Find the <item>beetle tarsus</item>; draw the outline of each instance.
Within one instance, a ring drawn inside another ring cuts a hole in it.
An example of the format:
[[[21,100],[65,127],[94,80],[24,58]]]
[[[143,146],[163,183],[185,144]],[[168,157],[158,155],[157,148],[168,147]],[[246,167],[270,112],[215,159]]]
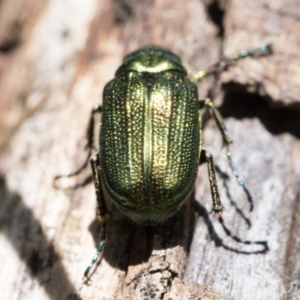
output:
[[[236,179],[236,180],[241,187],[242,187],[244,191],[247,196],[247,199],[249,203],[250,207],[250,211],[252,211],[254,206],[252,197],[249,191],[246,187],[244,182],[238,173],[234,166],[232,159],[232,154],[229,145],[227,145],[226,152],[226,154],[232,173]]]
[[[98,246],[96,253],[93,258],[92,260],[86,269],[83,276],[83,279],[88,279],[88,277],[89,273],[94,265],[98,260],[103,250],[105,243],[105,235],[106,227],[104,224],[101,234],[101,240]]]
[[[103,190],[102,187],[100,171],[100,163],[99,156],[95,153],[90,159],[91,168],[93,173],[93,177],[95,188],[96,197],[97,203],[96,218],[100,221],[102,226],[101,231],[100,241],[95,255],[94,256],[91,262],[86,269],[84,273],[84,278],[88,278],[88,275],[93,266],[98,260],[103,250],[105,244],[106,236],[106,228],[108,212],[104,200]]]

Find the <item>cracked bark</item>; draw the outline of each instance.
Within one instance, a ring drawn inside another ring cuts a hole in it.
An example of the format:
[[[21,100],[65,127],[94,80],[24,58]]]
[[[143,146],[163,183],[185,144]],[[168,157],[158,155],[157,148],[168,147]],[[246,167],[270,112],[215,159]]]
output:
[[[0,287],[4,299],[240,299],[296,299],[300,297],[299,186],[300,161],[299,92],[299,10],[296,0],[283,4],[278,0],[267,0],[259,3],[242,0],[220,1],[137,1],[133,0],[105,1],[45,1],[1,0],[0,5],[0,188],[1,192],[0,227],[1,262]],[[53,190],[52,177],[75,170],[84,160],[84,136],[90,110],[94,104],[101,102],[101,95],[104,85],[112,78],[124,55],[146,44],[158,44],[177,52],[192,73],[215,62],[221,57],[249,47],[255,47],[272,40],[275,54],[265,58],[243,60],[218,76],[208,78],[199,85],[200,98],[209,95],[220,109],[234,143],[232,147],[234,163],[247,185],[254,200],[254,211],[249,213],[246,197],[233,179],[221,148],[221,139],[212,120],[205,122],[203,147],[213,154],[218,168],[218,183],[225,210],[223,217],[231,231],[246,239],[268,241],[270,251],[266,254],[252,254],[261,248],[236,244],[226,236],[213,216],[208,214],[211,208],[211,198],[205,165],[199,168],[196,191],[178,213],[166,223],[153,227],[141,227],[126,219],[109,201],[108,240],[100,263],[95,270],[88,286],[82,283],[82,273],[92,256],[99,237],[99,226],[94,217],[95,202],[92,184],[79,185],[85,181],[89,183],[90,170],[61,184],[70,186],[78,185],[77,189]],[[193,197],[199,202],[193,204]]]

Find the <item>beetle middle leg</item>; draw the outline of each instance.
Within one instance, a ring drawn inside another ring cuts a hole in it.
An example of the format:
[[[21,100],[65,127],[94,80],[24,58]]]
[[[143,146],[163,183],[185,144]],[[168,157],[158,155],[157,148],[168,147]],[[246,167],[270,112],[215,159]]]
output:
[[[96,154],[91,157],[92,150],[94,149],[94,135],[95,119],[95,115],[102,112],[102,105],[97,105],[91,112],[87,130],[86,137],[87,142],[85,147],[88,151],[86,160],[80,168],[74,172],[67,175],[59,175],[54,178],[54,187],[58,179],[65,177],[70,177],[75,176],[81,173],[87,166],[89,162],[91,166],[95,188],[97,204],[96,215],[101,224],[101,230],[100,241],[98,246],[97,251],[84,273],[84,277],[87,278],[88,274],[95,263],[98,259],[102,251],[105,244],[106,234],[106,229],[107,223],[106,221],[108,213],[104,200],[102,185],[101,180],[99,156],[100,155]]]
[[[91,262],[88,266],[84,273],[84,277],[87,278],[90,271],[93,266],[98,259],[104,247],[106,238],[106,231],[107,221],[106,221],[108,213],[105,203],[104,198],[101,178],[101,170],[99,158],[99,154],[95,154],[90,158],[90,162],[93,174],[93,178],[95,187],[96,198],[97,202],[97,206],[96,215],[102,226],[101,231],[100,241],[98,246],[97,251],[93,258]]]
[[[91,112],[89,121],[86,134],[86,140],[87,140],[85,148],[86,149],[88,150],[87,156],[85,161],[79,169],[69,174],[65,175],[61,175],[55,176],[53,181],[53,185],[57,188],[57,181],[61,178],[68,177],[72,177],[77,175],[81,173],[87,166],[89,162],[93,148],[94,148],[94,133],[95,115],[102,112],[102,107],[101,105],[97,105]]]

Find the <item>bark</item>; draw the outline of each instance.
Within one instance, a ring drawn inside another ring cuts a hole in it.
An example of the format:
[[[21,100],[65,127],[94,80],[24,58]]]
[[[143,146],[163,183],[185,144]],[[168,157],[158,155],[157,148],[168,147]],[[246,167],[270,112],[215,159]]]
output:
[[[0,4],[0,171],[0,240],[1,254],[0,288],[3,299],[248,299],[300,299],[300,213],[299,198],[300,148],[299,73],[300,13],[296,0],[283,3],[278,0],[252,1],[239,0],[217,1],[170,1],[156,1],[114,0],[108,1],[50,0],[46,1],[2,0]],[[200,166],[195,192],[180,211],[166,223],[152,227],[143,227],[128,220],[108,201],[110,213],[106,246],[101,261],[93,272],[89,282],[82,281],[83,272],[93,255],[100,235],[100,228],[95,219],[95,196],[89,168],[80,176],[60,181],[62,189],[53,189],[53,176],[70,173],[85,161],[84,138],[90,112],[93,106],[102,101],[101,96],[104,85],[112,78],[124,55],[144,45],[157,44],[166,47],[178,54],[192,74],[212,64],[225,55],[229,56],[240,50],[255,47],[272,41],[274,52],[272,56],[255,59],[248,58],[235,64],[218,76],[212,76],[199,83],[199,97],[210,96],[221,111],[233,142],[232,149],[234,164],[246,184],[254,203],[254,210],[250,213],[247,196],[234,180],[227,163],[220,135],[213,119],[205,122],[203,147],[213,154],[217,168],[219,188],[225,210],[223,214],[224,222],[233,234],[248,240],[266,240],[270,250],[263,254],[261,245],[242,245],[227,237],[214,215],[208,213],[212,206],[206,166]]]

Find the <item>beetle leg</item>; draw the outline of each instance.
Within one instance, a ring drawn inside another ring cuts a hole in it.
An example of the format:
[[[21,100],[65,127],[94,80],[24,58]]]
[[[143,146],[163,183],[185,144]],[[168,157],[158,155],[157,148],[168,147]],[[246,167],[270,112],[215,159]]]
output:
[[[200,105],[200,106],[204,106],[208,107],[211,113],[217,124],[219,130],[222,136],[224,145],[226,146],[226,154],[231,170],[237,181],[239,185],[243,188],[245,193],[246,193],[248,201],[250,205],[250,211],[254,210],[253,209],[253,200],[250,193],[246,187],[244,182],[243,180],[239,175],[233,163],[232,156],[232,154],[229,146],[232,142],[231,138],[229,136],[225,125],[224,120],[220,113],[215,107],[212,101],[208,98],[199,101]]]
[[[272,48],[271,44],[266,44],[264,45],[263,45],[258,48],[243,50],[240,52],[235,54],[231,57],[222,59],[218,62],[211,66],[203,70],[198,71],[191,79],[195,82],[199,81],[203,78],[209,75],[219,73],[226,69],[237,61],[243,59],[247,57],[259,57],[268,55],[272,54]]]
[[[217,184],[217,183],[214,164],[212,155],[208,152],[202,148],[200,158],[200,163],[205,162],[207,163],[209,177],[209,181],[211,190],[213,205],[213,211],[219,216],[220,216],[223,209],[222,203],[221,202]]]
[[[100,221],[102,226],[100,240],[96,253],[93,258],[91,262],[88,266],[84,273],[84,278],[88,278],[87,277],[91,269],[97,260],[98,260],[101,253],[103,249],[105,244],[106,234],[106,229],[107,223],[106,221],[108,213],[104,200],[104,198],[101,180],[100,167],[99,157],[97,153],[90,158],[90,162],[93,174],[93,178],[94,182],[96,195],[97,205],[96,215],[98,220]]]
[[[87,142],[85,148],[88,149],[93,149],[94,147],[94,130],[95,114],[103,112],[102,111],[102,106],[100,105],[96,105],[92,111],[91,112],[91,113],[87,130],[87,135],[86,133],[87,138]]]
[[[228,228],[227,228],[221,215],[223,208],[220,198],[218,190],[216,177],[214,164],[212,155],[208,152],[202,148],[201,152],[200,161],[200,165],[203,161],[207,163],[209,178],[210,185],[213,202],[213,212],[215,212],[222,227],[225,232],[228,236],[234,240],[239,243],[250,245],[259,245],[263,246],[263,250],[260,251],[260,253],[264,253],[268,251],[268,245],[266,241],[256,241],[244,240],[235,235],[234,236]]]
[[[77,170],[67,175],[59,175],[54,177],[53,183],[54,187],[58,187],[56,183],[58,179],[65,177],[71,177],[75,176],[79,174],[85,169],[88,164],[89,160],[91,156],[92,150],[94,147],[94,132],[95,114],[103,112],[102,111],[102,107],[101,105],[97,105],[91,112],[91,113],[87,130],[86,136],[87,142],[85,148],[86,149],[88,150],[87,157],[85,161],[81,167]]]
[[[97,212],[96,210],[97,219],[101,222],[103,222],[103,220],[107,214],[107,209],[105,204],[104,199],[102,184],[101,180],[100,167],[99,156],[100,155],[96,154],[90,158],[90,162],[93,174],[93,178],[95,187],[96,198],[97,202]]]
[[[199,100],[200,106],[201,107],[205,106],[208,107],[212,115],[216,122],[223,139],[223,143],[227,146],[232,143],[232,141],[228,134],[228,132],[224,122],[224,120],[220,113],[215,107],[211,99],[208,98]]]

